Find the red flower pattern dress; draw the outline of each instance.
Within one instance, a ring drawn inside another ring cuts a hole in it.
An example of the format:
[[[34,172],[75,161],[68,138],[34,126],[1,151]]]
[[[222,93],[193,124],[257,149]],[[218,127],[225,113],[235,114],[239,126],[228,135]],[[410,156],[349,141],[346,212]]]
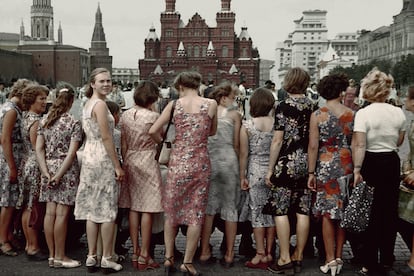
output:
[[[166,184],[162,194],[163,206],[166,218],[171,224],[176,226],[180,224],[187,225],[199,225],[203,224],[206,210],[211,171],[211,166],[207,146],[212,120],[208,114],[210,100],[206,99],[202,105],[198,113],[189,113],[185,112],[178,98],[176,105],[176,109],[174,117],[175,135],[175,141],[172,149],[170,158]]]

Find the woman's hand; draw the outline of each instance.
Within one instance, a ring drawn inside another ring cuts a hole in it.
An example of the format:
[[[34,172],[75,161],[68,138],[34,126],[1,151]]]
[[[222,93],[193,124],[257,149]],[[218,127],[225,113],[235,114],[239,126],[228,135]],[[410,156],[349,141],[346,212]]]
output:
[[[241,184],[240,182],[241,188],[241,190],[245,191],[249,189],[249,185],[248,180],[244,177],[241,178]]]
[[[120,167],[118,168],[116,168],[115,171],[116,176],[115,179],[120,182],[122,182],[124,180],[125,174],[124,170]]]
[[[360,172],[361,171],[354,171],[354,180],[353,187],[354,187],[359,183],[364,181],[362,176]]]
[[[270,180],[271,177],[273,173],[274,172],[268,171],[267,176],[266,174],[265,182],[267,186],[271,188],[273,185],[273,184]]]
[[[414,186],[414,172],[413,172],[409,173],[409,174],[405,176],[404,180],[403,180],[406,184]]]
[[[316,178],[314,174],[309,174],[308,179],[308,184],[307,184],[309,189],[315,192],[316,190]]]

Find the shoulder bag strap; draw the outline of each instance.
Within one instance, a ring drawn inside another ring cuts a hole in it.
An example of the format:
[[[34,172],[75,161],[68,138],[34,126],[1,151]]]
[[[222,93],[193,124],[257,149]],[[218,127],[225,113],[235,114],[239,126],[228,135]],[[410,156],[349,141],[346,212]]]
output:
[[[165,132],[163,136],[163,140],[164,142],[167,136],[168,131],[172,121],[174,110],[175,110],[176,100],[174,100],[172,106],[170,114],[170,118]]]

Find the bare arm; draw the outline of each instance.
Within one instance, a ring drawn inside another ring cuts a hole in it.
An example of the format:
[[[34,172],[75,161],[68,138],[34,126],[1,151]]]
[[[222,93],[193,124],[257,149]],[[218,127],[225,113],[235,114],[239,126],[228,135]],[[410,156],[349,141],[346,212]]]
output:
[[[116,174],[116,179],[120,180],[124,177],[124,172],[122,169],[116,152],[112,134],[109,127],[109,122],[107,117],[108,115],[108,111],[105,102],[100,101],[96,103],[93,109],[93,113],[97,121],[101,135],[103,144],[107,153],[111,160],[114,166]]]
[[[233,128],[234,133],[233,144],[234,149],[238,157],[239,157],[240,153],[240,138],[241,120],[241,116],[239,112],[237,111],[231,111],[230,115],[233,120],[234,124],[234,130]]]
[[[163,126],[167,124],[169,121],[171,113],[173,102],[174,101],[170,101],[164,109],[160,116],[154,123],[149,130],[149,134],[154,141],[158,144],[162,142]]]
[[[316,189],[316,181],[315,172],[318,153],[319,141],[319,131],[317,123],[317,119],[315,115],[315,113],[312,113],[310,121],[309,143],[308,148],[308,172],[310,172],[308,176],[308,188],[315,191]]]
[[[209,115],[211,119],[212,117],[212,125],[210,131],[210,136],[214,136],[216,134],[217,130],[217,125],[218,121],[217,116],[217,103],[215,100],[211,100],[211,103],[209,109]]]
[[[366,148],[366,133],[362,132],[354,132],[353,135],[351,147],[352,147],[352,153],[354,168],[354,185],[364,180],[360,172],[362,164],[364,160]]]
[[[270,180],[270,176],[271,177],[273,173],[274,167],[279,156],[280,152],[283,142],[284,131],[281,131],[277,130],[279,131],[274,131],[274,134],[270,149],[270,153],[268,171],[266,175],[266,183],[269,187],[273,185]]]
[[[397,147],[398,146],[402,145],[403,141],[404,143],[405,131],[401,131],[400,130],[398,139],[397,143]]]
[[[248,136],[247,130],[243,125],[240,130],[240,150],[239,161],[240,179],[241,190],[246,190],[250,187],[249,186],[248,180],[246,176],[247,172],[248,153],[249,149]]]
[[[17,118],[17,112],[14,110],[9,110],[5,115],[3,119],[3,125],[1,137],[1,142],[4,156],[9,168],[10,172],[10,177],[9,179],[10,183],[17,183],[17,169],[13,154],[12,143],[13,143],[12,138],[12,134]]]
[[[55,175],[51,178],[51,182],[55,182],[56,186],[60,181],[67,171],[72,165],[76,157],[76,153],[79,148],[80,144],[80,141],[71,141],[70,144],[69,149],[65,158],[59,169],[57,171]]]
[[[47,166],[45,156],[45,140],[43,135],[39,135],[36,141],[36,155],[40,170],[43,176],[44,176],[48,178],[48,181],[50,181],[50,175]]]

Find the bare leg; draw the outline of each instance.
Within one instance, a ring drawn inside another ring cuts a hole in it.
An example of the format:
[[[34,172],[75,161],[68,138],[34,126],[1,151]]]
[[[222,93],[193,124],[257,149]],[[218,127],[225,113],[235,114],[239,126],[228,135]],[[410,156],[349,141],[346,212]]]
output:
[[[165,220],[164,225],[164,232],[165,252],[165,258],[168,259],[174,256],[174,251],[175,239],[177,232],[177,226],[173,226],[168,220]],[[167,261],[166,263],[163,264],[171,265],[171,263]]]
[[[3,244],[8,241],[8,237],[10,237],[11,236],[10,229],[12,219],[15,208],[13,207],[1,207],[0,216],[0,243]],[[7,245],[2,249],[7,250],[12,249],[11,248],[11,244]]]
[[[309,216],[300,214],[296,214],[297,218],[296,233],[296,240],[297,238],[296,246],[295,250],[292,256],[293,259],[301,261],[303,258],[303,251],[308,237],[309,231],[309,227],[310,223],[309,220]]]
[[[263,260],[264,260],[265,256],[266,256],[264,240],[265,236],[265,228],[263,227],[255,227],[257,228],[253,228],[253,232],[256,245],[256,255],[251,261],[251,263],[256,264],[257,264]]]
[[[54,232],[55,254],[55,258],[59,260],[63,260],[67,261],[70,260],[66,257],[65,252],[65,245],[67,233],[67,228],[68,218],[70,207],[70,206],[58,204],[56,208],[56,216],[54,226]]]
[[[98,224],[88,220],[86,223],[86,229],[88,245],[88,255],[91,256],[96,255],[97,249],[97,241],[99,228],[100,228]]]
[[[266,227],[266,256],[267,254],[266,259],[267,262],[271,262],[273,258],[272,255],[273,247],[275,238],[275,234],[276,230],[275,227]]]
[[[54,233],[54,229],[56,214],[56,207],[57,207],[56,203],[52,202],[48,202],[46,205],[46,212],[44,220],[44,230],[46,242],[48,246],[49,254],[50,259],[55,257],[55,250]]]
[[[202,228],[201,237],[201,246],[200,261],[204,261],[208,260],[211,256],[212,252],[210,250],[210,243],[209,245],[211,235],[214,218],[214,216],[212,215],[206,215],[204,224]]]
[[[23,211],[21,221],[22,225],[22,229],[26,240],[25,249],[26,252],[30,251],[30,254],[33,250],[31,247],[31,236],[29,236],[29,227],[30,211],[25,207]]]
[[[322,222],[322,227],[323,239],[325,248],[326,260],[325,262],[327,263],[335,259],[335,229],[334,222],[329,218],[325,216],[324,215]]]
[[[234,256],[234,247],[235,239],[237,232],[237,222],[225,221],[225,225],[226,245],[226,252],[224,258],[227,263],[229,263],[233,262]]]
[[[110,257],[112,256],[112,252],[114,233],[114,222],[108,222],[106,223],[102,223],[101,226],[102,244],[103,248],[103,252],[102,256],[105,257]]]
[[[131,240],[133,247],[133,255],[138,256],[140,252],[138,239],[139,233],[139,213],[135,211],[130,210],[129,215],[129,220],[130,234]]]
[[[192,264],[194,255],[197,247],[198,242],[200,238],[201,230],[201,226],[199,225],[189,225],[187,230],[186,245],[186,249],[185,251],[183,263],[187,265],[185,266],[187,267],[181,266],[181,270],[185,271],[187,268],[193,272],[194,272],[194,268]]]
[[[141,232],[142,240],[141,251],[140,255],[144,257],[150,256],[149,255],[149,251],[151,239],[152,231],[152,214],[150,213],[144,213],[142,214],[141,223]]]
[[[280,248],[278,264],[283,265],[291,262],[290,253],[289,251],[290,247],[290,227],[288,217],[287,215],[283,216],[276,216],[275,219],[276,229],[279,241],[279,246]]]
[[[335,257],[338,258],[342,259],[343,248],[346,238],[346,234],[345,230],[339,227],[339,221],[337,221],[335,222],[336,232],[336,250]]]

